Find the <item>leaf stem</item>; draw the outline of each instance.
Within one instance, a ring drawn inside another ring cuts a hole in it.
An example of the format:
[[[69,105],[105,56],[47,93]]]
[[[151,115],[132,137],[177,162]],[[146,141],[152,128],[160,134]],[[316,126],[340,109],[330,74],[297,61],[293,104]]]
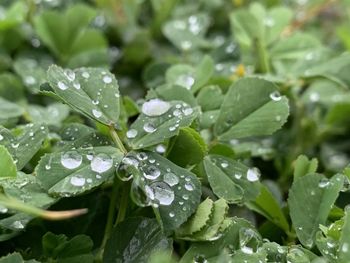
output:
[[[260,69],[261,73],[269,73],[270,71],[269,58],[268,53],[265,46],[264,45],[261,40],[256,40],[256,47],[258,55],[259,71]]]
[[[130,188],[130,184],[128,183],[124,184],[124,185],[122,194],[119,208],[118,213],[118,215],[115,224],[116,225],[124,220],[126,213],[128,205],[129,193]]]
[[[119,137],[113,126],[109,126],[110,136],[111,134],[112,139],[118,148],[125,154],[127,154],[127,151]]]
[[[59,220],[66,219],[81,215],[86,213],[88,209],[80,209],[61,211],[50,211],[39,208],[25,203],[12,197],[9,197],[3,194],[0,194],[0,204],[8,208],[16,210],[33,216],[37,216],[48,220]]]

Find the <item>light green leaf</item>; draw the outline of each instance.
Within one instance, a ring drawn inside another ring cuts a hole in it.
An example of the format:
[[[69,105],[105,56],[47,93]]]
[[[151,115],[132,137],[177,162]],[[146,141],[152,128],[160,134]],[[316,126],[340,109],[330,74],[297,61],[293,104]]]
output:
[[[157,251],[171,249],[172,245],[172,241],[166,237],[155,219],[143,218],[138,217],[129,219],[119,224],[114,228],[106,245],[104,250],[103,261],[105,263],[119,262],[140,263],[147,263],[150,255]]]
[[[80,149],[63,152],[58,152],[45,155],[40,161],[35,171],[44,189],[48,191],[49,194],[56,196],[72,196],[80,194],[98,186],[112,178],[123,156],[123,155],[118,149],[108,146],[96,147],[90,149]]]
[[[16,170],[16,165],[15,165],[11,155],[3,145],[0,145],[0,179],[13,178],[15,178],[17,173]]]
[[[200,183],[195,174],[174,164],[168,160],[153,152],[146,152],[134,153],[127,157],[131,158],[130,165],[137,169],[140,174],[134,175],[132,186],[131,196],[138,205],[145,206],[152,205],[159,217],[165,230],[172,230],[177,228],[187,220],[195,211],[200,201],[201,191]]]
[[[341,263],[345,263],[349,261],[350,255],[350,210],[348,209],[347,209],[345,214],[343,228],[342,226],[341,234],[339,242],[338,262]]]
[[[66,70],[54,65],[49,68],[47,77],[50,85],[59,97],[72,108],[93,119],[109,126],[118,122],[120,108],[118,84],[113,74],[99,68],[79,68],[74,71]]]
[[[191,165],[197,164],[202,161],[207,151],[207,146],[200,134],[193,129],[188,127],[184,127],[186,128],[181,128],[179,133],[170,143],[169,149],[167,154],[167,158],[176,164],[185,167]]]
[[[63,120],[68,117],[69,112],[69,108],[68,106],[61,103],[53,103],[46,107],[44,107],[37,105],[30,105],[27,110],[29,115],[28,117],[32,123],[44,123],[48,125],[54,125],[59,126],[61,125]]]
[[[11,118],[15,118],[21,116],[24,112],[23,108],[16,104],[6,100],[0,97],[0,110],[1,114],[0,117],[0,121],[7,120]]]
[[[316,232],[319,230],[319,224],[325,224],[329,213],[335,201],[336,200],[343,185],[344,177],[339,174],[334,176],[329,180],[321,174],[310,174],[296,178],[292,186],[289,191],[288,205],[289,205],[291,219],[297,235],[301,243],[310,249],[314,244]]]
[[[315,173],[317,169],[318,164],[318,160],[315,158],[314,158],[310,160],[304,155],[300,155],[295,162],[294,169],[294,179],[304,176],[310,173]]]
[[[275,198],[266,186],[262,185],[260,193],[255,200],[246,202],[246,206],[250,209],[258,213],[259,213],[282,229],[287,233],[290,231],[288,222],[280,206]]]
[[[198,108],[193,108],[181,101],[175,101],[167,102],[157,99],[152,99],[152,100],[145,102],[142,107],[142,112],[137,119],[131,126],[127,135],[129,139],[130,145],[133,149],[138,149],[151,146],[159,143],[178,134],[180,128],[183,127],[189,126],[198,115]]]
[[[273,83],[257,78],[246,78],[238,81],[231,86],[225,97],[224,101],[221,107],[219,117],[215,126],[215,132],[219,137],[220,140],[229,140],[235,138],[241,138],[255,136],[269,135],[281,128],[286,121],[289,113],[288,99],[277,92],[277,88]]]
[[[10,131],[0,126],[0,135],[4,139],[0,140],[0,144],[4,145],[11,154],[16,164],[18,170],[20,170],[28,163],[41,147],[43,142],[47,138],[48,130],[46,126],[38,124],[28,124],[24,126],[18,126],[15,130]]]
[[[224,97],[222,93],[222,91],[220,87],[215,85],[211,85],[203,88],[202,88],[198,94],[197,99],[198,103],[203,111],[210,111],[214,110],[219,109],[223,101]]]
[[[223,198],[230,203],[236,203],[255,199],[259,194],[260,188],[260,184],[259,180],[260,174],[258,170],[250,168],[239,162],[223,156],[215,155],[211,155],[204,158],[204,165],[209,183],[213,191],[218,197]]]
[[[166,23],[163,28],[163,33],[179,50],[186,51],[196,49],[207,45],[204,37],[209,26],[209,18],[207,14],[203,13],[192,14],[188,19],[178,19],[172,20]]]
[[[204,228],[209,221],[213,211],[214,206],[214,202],[210,199],[208,198],[202,202],[198,207],[196,211],[184,224],[180,226],[180,228],[176,230],[176,235],[181,236],[189,236],[199,231]]]

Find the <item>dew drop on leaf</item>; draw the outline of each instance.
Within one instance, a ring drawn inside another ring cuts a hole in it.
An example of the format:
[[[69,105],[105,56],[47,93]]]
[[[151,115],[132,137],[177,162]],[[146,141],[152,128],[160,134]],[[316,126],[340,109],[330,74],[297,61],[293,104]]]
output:
[[[193,191],[194,189],[192,184],[190,183],[186,183],[185,185],[185,189],[189,191]]]
[[[65,168],[70,169],[74,169],[78,167],[82,164],[82,157],[78,152],[74,151],[69,151],[65,153],[62,153],[61,156],[61,163]]]
[[[182,75],[178,76],[177,80],[176,80],[175,84],[177,84],[184,87],[189,90],[190,90],[193,85],[195,81],[195,80],[191,75],[187,74],[186,75]]]
[[[135,129],[131,129],[129,130],[128,130],[126,134],[127,138],[131,139],[136,137],[138,133],[139,132]]]
[[[277,91],[275,91],[270,94],[270,98],[274,101],[280,101],[282,98],[281,94]]]
[[[260,177],[260,171],[256,168],[249,168],[247,172],[247,180],[253,182],[258,181]]]
[[[161,153],[159,154],[165,153],[166,149],[166,147],[162,144],[160,144],[156,146],[156,152]]]
[[[107,75],[103,77],[103,82],[106,84],[108,84],[112,82],[112,78],[109,76]]]
[[[156,131],[156,128],[152,125],[154,124],[149,123],[145,123],[143,127],[144,131],[148,133],[152,133]]]
[[[92,111],[93,115],[97,118],[100,118],[102,116],[102,112],[98,110],[94,109]]]
[[[85,178],[80,177],[76,176],[72,176],[74,177],[71,177],[70,182],[73,186],[77,186],[80,187],[85,185],[85,180],[86,182]]]
[[[328,179],[324,178],[320,180],[319,185],[320,188],[324,188],[328,186],[330,183]]]
[[[0,133],[0,140],[1,142],[4,138]]]
[[[151,117],[155,116],[159,116],[164,114],[169,110],[171,106],[170,103],[167,102],[159,99],[153,99],[146,102],[142,105],[142,113],[146,115]]]
[[[152,165],[147,167],[146,167],[144,171],[144,176],[146,179],[153,180],[157,179],[160,175],[161,174],[160,170],[156,167]]]
[[[179,182],[179,178],[173,173],[169,173],[171,172],[164,174],[163,178],[166,183],[171,186],[174,186],[178,184]]]
[[[98,173],[102,173],[108,171],[113,165],[113,160],[109,155],[102,153],[100,153],[93,158],[90,165],[91,166],[91,170]]]
[[[59,89],[64,90],[68,89],[68,86],[64,83],[61,81],[59,81],[58,84],[57,83]]]
[[[157,182],[153,183],[149,186],[152,190],[154,194],[154,199],[159,202],[160,205],[171,205],[174,200],[175,196],[173,191],[166,183],[162,182]]]

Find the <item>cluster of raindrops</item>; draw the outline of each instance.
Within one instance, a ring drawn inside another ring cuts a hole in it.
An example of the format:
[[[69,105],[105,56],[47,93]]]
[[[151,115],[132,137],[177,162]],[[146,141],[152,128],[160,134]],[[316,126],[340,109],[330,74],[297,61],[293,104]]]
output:
[[[245,179],[249,181],[250,182],[255,182],[259,181],[261,174],[260,170],[258,168],[254,167],[248,169],[245,174]],[[230,165],[226,160],[216,159],[212,159],[213,163],[218,166],[219,166],[223,169],[228,170],[226,171],[231,171]],[[233,176],[237,179],[241,179],[243,176],[243,172],[237,171],[236,170]]]
[[[155,117],[164,116],[170,119],[175,118],[175,124],[169,127],[168,129],[171,133],[176,130],[180,127],[180,122],[184,117],[192,115],[194,111],[192,107],[185,103],[177,103],[174,107],[171,103],[158,99],[152,99],[142,104],[141,110],[143,114],[147,117],[144,121],[142,128],[143,132],[148,133],[153,133],[157,131],[157,127],[155,125],[152,121],[157,119],[153,118]],[[129,139],[133,139],[142,133],[142,132],[138,131],[134,126],[126,132],[126,137]],[[158,145],[156,150],[160,153],[165,153],[165,146]]]
[[[102,178],[102,174],[110,171],[113,166],[114,162],[111,156],[104,153],[100,153],[96,154],[92,151],[82,154],[75,150],[65,152],[61,153],[60,160],[60,164],[65,168],[69,170],[73,170],[81,168],[84,161],[84,157],[89,164],[91,171],[95,173],[95,178],[88,178],[84,177],[84,175],[80,175],[79,172],[75,171],[74,172],[73,176],[70,177],[70,184],[75,187],[84,187],[88,184],[91,184],[95,181],[92,179],[96,179],[98,180]],[[49,160],[46,164],[45,168],[47,170],[51,169],[52,158],[49,158]]]

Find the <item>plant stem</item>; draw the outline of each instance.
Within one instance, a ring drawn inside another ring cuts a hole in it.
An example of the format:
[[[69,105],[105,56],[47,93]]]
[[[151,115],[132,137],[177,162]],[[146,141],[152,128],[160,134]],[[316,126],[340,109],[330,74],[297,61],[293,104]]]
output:
[[[127,151],[119,137],[113,126],[109,126],[110,136],[111,134],[112,139],[118,148],[125,154],[127,154]]]
[[[264,45],[261,40],[256,40],[256,47],[258,55],[258,57],[259,69],[261,73],[268,73],[270,72],[270,68],[269,59],[268,53],[265,46]]]
[[[118,215],[115,224],[116,225],[124,220],[125,217],[128,204],[129,195],[130,185],[131,184],[127,183],[123,185],[123,190],[122,194],[119,208],[118,213]]]

